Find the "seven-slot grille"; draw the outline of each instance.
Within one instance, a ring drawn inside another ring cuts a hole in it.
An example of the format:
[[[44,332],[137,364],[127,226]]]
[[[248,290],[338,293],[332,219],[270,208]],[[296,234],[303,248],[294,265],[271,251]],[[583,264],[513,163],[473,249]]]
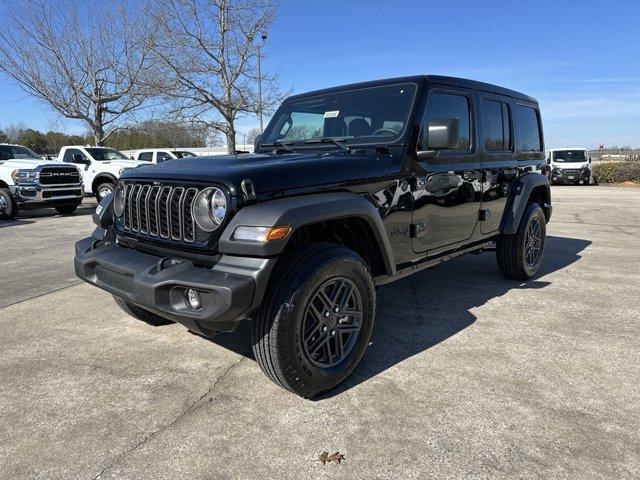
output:
[[[76,184],[80,182],[80,176],[77,168],[70,166],[57,166],[53,167],[43,167],[40,173],[40,184],[45,185]]]
[[[199,190],[195,187],[171,186],[128,183],[124,185],[125,190],[125,205],[122,224],[125,231],[162,239],[191,243],[200,239],[199,230],[191,214],[191,206]]]

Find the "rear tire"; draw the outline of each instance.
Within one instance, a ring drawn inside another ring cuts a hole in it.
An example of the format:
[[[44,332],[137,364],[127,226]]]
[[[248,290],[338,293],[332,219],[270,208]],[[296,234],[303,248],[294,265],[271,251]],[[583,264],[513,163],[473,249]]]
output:
[[[17,218],[18,212],[18,206],[13,197],[9,189],[4,188],[0,188],[0,220],[13,220]]]
[[[338,385],[351,373],[360,361],[369,343],[375,314],[375,292],[371,275],[365,262],[353,251],[340,245],[316,242],[286,254],[280,259],[270,279],[267,294],[253,319],[252,340],[254,355],[263,371],[276,384],[304,398],[313,397]]]
[[[95,191],[95,196],[98,203],[109,194],[113,194],[115,190],[115,185],[109,182],[105,182],[98,185],[97,189]]]
[[[532,203],[527,208],[521,220],[516,233],[511,235],[504,234],[496,241],[496,253],[498,266],[502,274],[509,279],[524,281],[530,279],[538,270],[541,263],[546,242],[546,220],[540,204]]]
[[[71,205],[66,205],[56,206],[55,208],[60,214],[65,215],[69,215],[75,212],[77,209],[79,205],[77,204],[73,204]]]
[[[117,305],[127,314],[137,319],[154,326],[166,325],[174,322],[161,316],[157,315],[127,301],[120,297],[113,295],[113,297]]]

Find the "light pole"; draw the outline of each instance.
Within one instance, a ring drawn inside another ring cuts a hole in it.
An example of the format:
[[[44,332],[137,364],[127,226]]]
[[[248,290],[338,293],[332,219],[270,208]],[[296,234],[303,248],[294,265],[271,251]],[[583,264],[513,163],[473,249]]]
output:
[[[262,32],[261,34],[262,44],[257,44],[257,64],[258,86],[258,110],[260,126],[260,133],[263,134],[263,119],[262,96],[262,89],[261,66],[261,48],[264,44],[267,38],[267,32]]]

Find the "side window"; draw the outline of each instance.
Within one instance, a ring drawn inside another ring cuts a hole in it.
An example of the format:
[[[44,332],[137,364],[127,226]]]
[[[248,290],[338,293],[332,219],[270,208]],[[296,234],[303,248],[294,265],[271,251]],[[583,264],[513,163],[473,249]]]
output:
[[[156,163],[161,163],[165,161],[163,157],[167,157],[171,158],[170,154],[168,152],[160,151],[156,153]]]
[[[153,152],[141,152],[138,156],[138,160],[141,161],[146,161],[151,162],[152,160]]]
[[[459,122],[459,130],[460,140],[458,149],[455,151],[467,151],[471,150],[471,134],[470,107],[468,98],[462,95],[434,92],[429,95],[422,131],[421,139],[420,143],[426,147],[427,144],[428,122],[432,120],[438,120],[452,118],[457,118]]]
[[[511,148],[511,138],[509,116],[509,108],[506,103],[492,100],[484,100],[482,103],[482,117],[484,144],[487,151],[492,152],[509,151]]]
[[[87,158],[83,155],[81,151],[77,149],[67,149],[63,157],[63,162],[71,163],[75,163],[74,160],[74,155],[78,155],[78,154],[82,155],[83,158]]]
[[[517,151],[542,151],[540,130],[538,116],[535,110],[529,106],[517,105],[515,109],[515,126],[517,146]]]

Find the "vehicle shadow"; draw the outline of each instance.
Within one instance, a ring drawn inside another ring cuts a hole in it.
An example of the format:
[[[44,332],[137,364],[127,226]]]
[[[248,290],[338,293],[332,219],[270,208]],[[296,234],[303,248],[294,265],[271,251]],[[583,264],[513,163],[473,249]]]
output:
[[[75,212],[71,214],[63,215],[57,212],[53,207],[37,208],[20,210],[18,214],[18,218],[14,220],[0,220],[0,228],[22,225],[33,223],[39,218],[58,217],[71,217],[91,215],[95,210],[97,203],[92,199],[85,199]]]
[[[468,255],[379,288],[375,323],[370,345],[359,366],[345,382],[316,400],[322,400],[339,394],[365,381],[403,361],[436,345],[463,330],[475,322],[476,318],[471,310],[514,289],[543,289],[551,283],[537,279],[550,273],[563,269],[580,259],[580,253],[592,243],[588,240],[548,236],[543,267],[534,279],[524,283],[507,280],[499,273],[493,252],[488,252],[482,255]],[[251,326],[248,321],[244,321],[235,332],[216,335],[211,341],[246,357],[253,359],[250,334]]]

